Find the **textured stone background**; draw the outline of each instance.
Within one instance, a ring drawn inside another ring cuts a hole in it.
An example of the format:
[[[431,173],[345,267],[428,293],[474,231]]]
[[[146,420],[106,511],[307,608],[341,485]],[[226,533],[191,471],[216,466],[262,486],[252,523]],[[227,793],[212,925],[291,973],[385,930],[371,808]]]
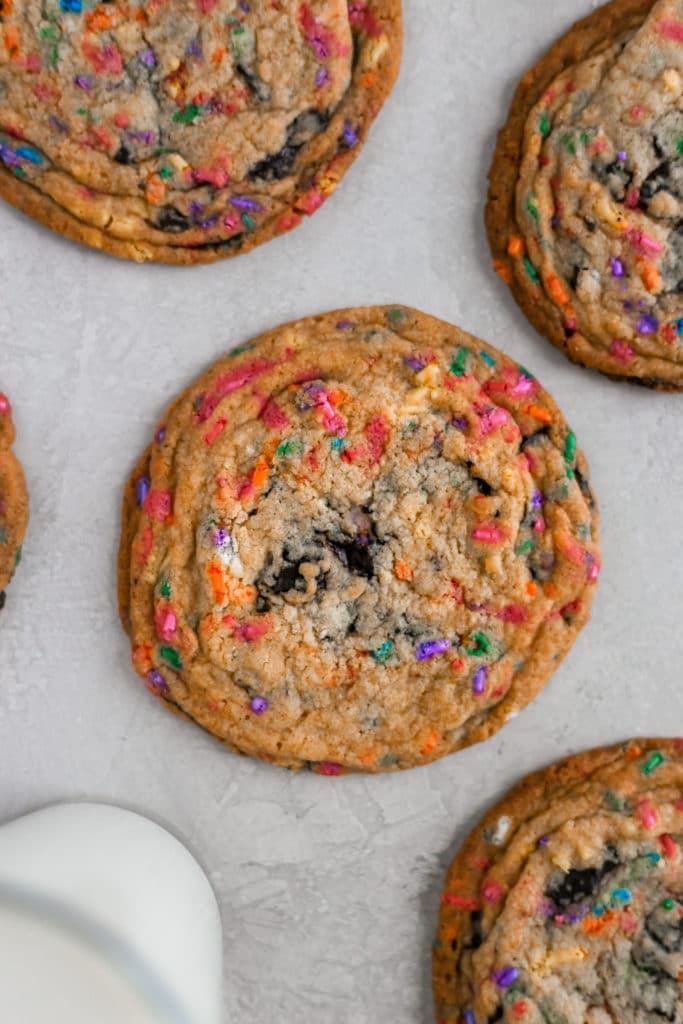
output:
[[[256,1024],[426,1024],[432,1020],[429,951],[442,873],[467,828],[486,806],[522,773],[577,749],[642,733],[681,731],[681,586],[678,564],[683,463],[680,399],[614,383],[573,367],[530,330],[490,268],[482,224],[484,182],[496,130],[517,76],[572,19],[596,4],[573,0],[404,0],[407,32],[402,77],[360,160],[331,201],[302,228],[242,259],[192,271],[121,263],[62,241],[4,206],[0,207],[0,383],[14,402],[32,498],[32,520],[21,571],[12,587],[0,630],[0,821],[56,799],[85,797],[123,803],[167,823],[193,849],[210,874],[221,904],[225,929],[226,1020]],[[129,667],[128,646],[116,619],[114,565],[122,482],[168,401],[220,352],[279,322],[329,308],[376,302],[408,302],[480,334],[531,368],[557,397],[588,455],[603,516],[604,571],[592,621],[554,681],[534,705],[489,743],[421,770],[391,777],[331,779],[290,774],[228,755],[206,735],[158,708]]]

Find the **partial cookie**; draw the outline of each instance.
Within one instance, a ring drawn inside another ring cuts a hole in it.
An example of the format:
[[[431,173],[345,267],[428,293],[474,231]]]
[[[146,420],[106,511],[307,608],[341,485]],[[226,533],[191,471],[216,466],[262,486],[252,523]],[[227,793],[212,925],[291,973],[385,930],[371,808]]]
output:
[[[152,690],[237,750],[292,767],[310,766],[330,775],[347,769],[379,771],[418,765],[490,736],[540,691],[587,619],[599,567],[597,517],[584,457],[557,407],[530,372],[458,328],[406,308],[350,309],[285,325],[222,358],[174,403],[130,479],[124,501],[120,567],[120,605],[136,668]]]
[[[184,0],[83,3],[79,0],[0,0],[0,195],[36,219],[68,237],[131,260],[192,264],[234,255],[291,229],[320,207],[355,158],[398,73],[402,38],[401,0]]]
[[[651,1024],[656,1021],[683,1023],[683,740],[639,740],[575,756],[527,777],[488,814],[467,840],[451,866],[442,897],[438,932],[434,950],[434,986],[437,1020],[442,1024]]]
[[[491,171],[486,222],[495,265],[533,325],[575,362],[617,377],[665,390],[683,389],[683,4],[678,0],[614,0],[575,25],[522,80],[514,96],[507,123],[499,136]]]
[[[21,547],[28,520],[28,500],[24,476],[20,465],[11,449],[15,434],[10,403],[6,396],[0,392],[0,610],[4,607],[5,599],[4,589],[10,580],[21,557]]]

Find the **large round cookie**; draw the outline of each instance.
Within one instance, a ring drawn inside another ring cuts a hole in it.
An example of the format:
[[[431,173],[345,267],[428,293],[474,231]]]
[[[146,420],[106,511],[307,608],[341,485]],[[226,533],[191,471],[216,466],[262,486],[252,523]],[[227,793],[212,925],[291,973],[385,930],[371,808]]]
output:
[[[587,619],[599,566],[597,518],[584,458],[557,407],[528,370],[455,327],[411,310],[387,307],[346,310],[285,325],[222,358],[174,403],[129,481],[124,502],[120,565],[120,613],[132,641],[134,665],[152,690],[237,750],[292,767],[309,766],[331,775],[346,769],[377,771],[416,766],[491,735],[539,692]]]
[[[683,1021],[683,740],[640,740],[575,756],[526,778],[493,809],[473,831],[450,868],[442,898],[440,920],[434,952],[434,984],[437,1020],[442,1024],[649,1024]]]
[[[400,0],[135,0],[93,3],[80,0],[0,0],[0,195],[36,219],[69,237],[126,258],[192,264],[241,253],[291,228],[320,207],[354,159],[398,72],[402,36]]]
[[[5,598],[4,589],[10,580],[21,555],[21,547],[28,520],[28,500],[23,472],[19,463],[11,450],[11,446],[15,436],[11,406],[6,396],[0,392],[0,610],[4,606]]]
[[[574,361],[615,376],[667,390],[683,388],[683,49],[683,6],[679,0],[614,0],[575,25],[522,80],[514,96],[507,124],[500,133],[491,171],[486,221],[495,264],[533,325]]]

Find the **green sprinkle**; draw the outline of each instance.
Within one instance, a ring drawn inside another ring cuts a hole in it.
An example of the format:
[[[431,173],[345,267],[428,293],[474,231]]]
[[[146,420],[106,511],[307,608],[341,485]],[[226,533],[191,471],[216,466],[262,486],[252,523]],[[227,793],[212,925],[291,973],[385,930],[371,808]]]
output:
[[[535,378],[533,374],[524,366],[520,364],[518,367],[519,373],[529,380],[533,381]]]
[[[166,577],[162,577],[159,581],[159,591],[162,597],[167,598],[171,597],[171,586],[169,581]]]
[[[454,360],[450,366],[450,372],[456,376],[463,376],[465,373],[466,364],[468,355],[468,350],[465,348],[460,348]]]
[[[515,547],[515,554],[521,555],[526,553],[530,551],[533,547],[533,541],[530,539]]]
[[[394,645],[392,641],[385,641],[379,648],[371,652],[372,657],[377,661],[382,663],[387,661],[392,656]]]
[[[388,310],[386,314],[387,319],[392,323],[396,323],[402,319],[405,315],[405,310],[398,308],[393,308]]]
[[[642,774],[648,776],[666,760],[660,751],[655,751],[650,756],[643,764],[641,768]]]
[[[551,129],[549,116],[548,116],[547,112],[543,112],[539,119],[539,129],[541,134],[545,139],[549,136]]]
[[[566,438],[564,453],[565,462],[569,464],[573,463],[576,454],[577,442],[576,436],[573,432],[569,432]]]
[[[683,137],[681,137],[678,141],[677,146],[677,150],[678,154],[683,155]]]
[[[495,361],[487,352],[482,350],[479,354],[482,359],[487,365],[491,367],[495,367]]]
[[[610,809],[618,811],[623,811],[625,806],[625,800],[621,797],[610,790],[608,790],[605,795],[605,802]]]
[[[182,670],[183,666],[182,658],[177,650],[170,646],[161,646],[159,649],[159,655],[163,661],[173,669],[177,671]]]
[[[574,142],[573,137],[570,133],[566,133],[561,136],[560,140],[560,144],[566,148],[568,152],[572,155],[576,153],[576,147]]]
[[[280,456],[298,455],[302,453],[304,449],[304,445],[302,441],[297,439],[282,442],[277,449],[277,455]]]
[[[172,120],[177,123],[188,124],[192,123],[201,112],[201,108],[198,104],[190,103],[180,110],[175,112],[172,117]]]
[[[255,221],[246,211],[241,214],[241,218],[242,222],[248,230],[253,230],[256,225]]]
[[[173,169],[167,166],[163,166],[163,167],[159,169],[159,174],[162,179],[166,180],[170,178],[173,174]]]
[[[229,354],[230,358],[234,357],[248,351],[250,346],[244,345],[236,348],[232,350]]]
[[[583,131],[580,136],[581,141],[584,146],[588,144],[589,140],[590,137],[588,132],[587,131]]]
[[[538,225],[540,221],[540,217],[538,209],[535,198],[531,195],[528,195],[526,202],[526,208],[528,212],[531,216],[535,223]]]
[[[662,903],[662,907],[666,910],[672,910],[674,907],[674,901],[670,898],[665,898]]]
[[[21,544],[17,549],[15,553],[14,563],[15,567],[19,565],[21,561],[23,548]]]
[[[89,111],[85,108],[81,107],[76,109],[76,113],[80,116],[87,116]]]
[[[480,656],[489,653],[491,645],[491,643],[487,635],[481,632],[477,632],[471,635],[476,646],[469,648],[465,648],[467,654],[471,656]]]
[[[528,275],[532,282],[536,283],[540,283],[540,279],[537,271],[530,259],[526,255],[523,259],[523,264]]]

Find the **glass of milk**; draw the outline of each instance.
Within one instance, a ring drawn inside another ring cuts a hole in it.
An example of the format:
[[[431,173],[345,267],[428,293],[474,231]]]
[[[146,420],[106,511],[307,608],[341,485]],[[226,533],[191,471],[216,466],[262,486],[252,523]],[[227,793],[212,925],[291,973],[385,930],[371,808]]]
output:
[[[194,858],[170,833],[136,814],[109,806],[82,803],[53,806],[0,826],[0,1020],[34,1024],[205,1024],[221,1024],[221,976],[222,944],[219,912],[210,884]]]

